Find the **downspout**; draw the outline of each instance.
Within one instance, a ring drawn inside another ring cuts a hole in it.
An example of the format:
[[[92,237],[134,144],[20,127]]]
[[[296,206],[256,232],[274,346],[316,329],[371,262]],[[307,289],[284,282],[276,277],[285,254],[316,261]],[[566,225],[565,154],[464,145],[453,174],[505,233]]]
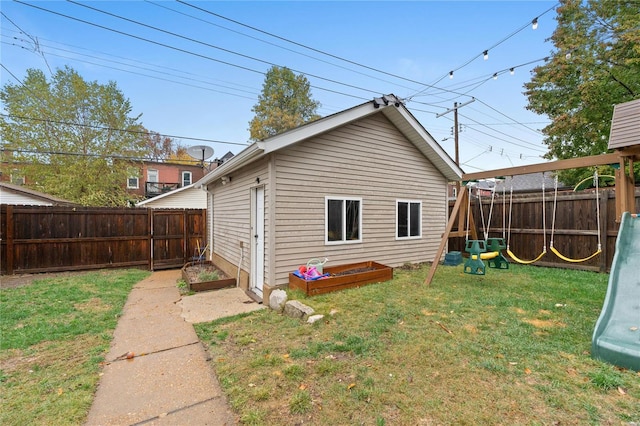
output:
[[[206,205],[207,209],[206,216],[206,220],[208,223],[209,213],[209,196],[213,197],[213,192],[208,189],[208,185],[201,185],[200,188],[207,193],[207,201]],[[209,230],[207,226],[207,232],[206,239],[208,240],[209,236],[211,236],[211,242],[209,250],[209,255],[210,255],[208,260],[213,261],[212,257],[214,250],[213,233],[213,229]],[[213,227],[214,223],[213,218],[213,211],[211,211],[211,226]]]

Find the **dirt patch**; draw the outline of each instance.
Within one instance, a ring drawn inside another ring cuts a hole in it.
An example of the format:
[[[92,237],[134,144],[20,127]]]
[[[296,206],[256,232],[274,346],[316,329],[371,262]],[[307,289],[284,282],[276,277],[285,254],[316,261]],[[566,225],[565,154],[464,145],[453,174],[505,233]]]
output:
[[[82,303],[74,304],[74,308],[80,311],[85,312],[103,312],[107,311],[111,309],[111,305],[103,303],[101,299],[96,297],[88,300]]]
[[[15,288],[32,284],[36,280],[62,278],[89,273],[86,271],[74,271],[72,272],[42,273],[32,274],[4,275],[0,276],[0,289],[11,288]]]
[[[537,328],[547,328],[562,327],[560,328],[566,327],[566,324],[556,321],[549,320],[531,319],[523,319],[523,321],[532,325]]]
[[[342,276],[360,273],[378,270],[376,268],[372,267],[364,267],[362,268],[356,268],[336,273],[332,273],[331,276]]]

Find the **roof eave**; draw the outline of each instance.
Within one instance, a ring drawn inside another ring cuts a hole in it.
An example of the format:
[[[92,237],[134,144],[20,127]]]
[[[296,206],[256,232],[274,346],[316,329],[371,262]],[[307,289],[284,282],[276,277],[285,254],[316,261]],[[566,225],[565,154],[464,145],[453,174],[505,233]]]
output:
[[[199,180],[194,185],[199,188],[205,187],[220,178],[231,173],[265,155],[264,142],[255,142],[236,155],[219,166]]]

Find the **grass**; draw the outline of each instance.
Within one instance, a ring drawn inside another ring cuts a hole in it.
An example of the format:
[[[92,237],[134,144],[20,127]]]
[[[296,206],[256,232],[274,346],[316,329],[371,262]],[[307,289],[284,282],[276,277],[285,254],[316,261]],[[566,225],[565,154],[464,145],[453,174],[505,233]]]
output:
[[[603,302],[609,275],[511,264],[508,271],[489,270],[485,276],[464,275],[461,267],[440,267],[430,288],[422,284],[428,269],[396,269],[393,281],[309,298],[298,292],[290,295],[326,315],[324,320],[310,325],[268,310],[196,326],[200,339],[209,346],[214,368],[234,410],[245,425],[330,424],[399,425],[434,424],[627,424],[640,421],[640,374],[620,369],[590,358],[591,335]]]
[[[0,290],[1,319],[0,324],[0,400],[3,408],[0,412],[0,425],[81,425],[86,417],[93,399],[99,377],[100,363],[108,351],[113,332],[125,301],[133,285],[149,274],[144,270],[111,270],[79,274],[61,278],[36,280],[30,285]]]

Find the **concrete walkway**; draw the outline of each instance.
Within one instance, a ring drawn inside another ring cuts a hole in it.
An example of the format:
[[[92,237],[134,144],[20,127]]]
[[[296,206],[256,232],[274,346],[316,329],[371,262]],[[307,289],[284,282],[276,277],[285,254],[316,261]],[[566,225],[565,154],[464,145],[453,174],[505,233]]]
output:
[[[180,271],[171,270],[155,272],[135,286],[129,296],[117,325],[96,395],[88,416],[86,425],[233,425],[237,423],[229,408],[216,378],[207,362],[208,357],[191,324],[182,317],[181,299],[176,283],[180,276]],[[257,309],[263,305],[245,303],[248,297],[237,296],[237,308],[243,311]],[[226,300],[218,306],[224,307],[224,316],[233,314]],[[215,292],[208,292],[209,299],[216,298]],[[229,289],[237,294],[244,293],[239,289]],[[212,304],[209,310],[214,311],[219,308]],[[208,320],[221,316],[214,313]]]

